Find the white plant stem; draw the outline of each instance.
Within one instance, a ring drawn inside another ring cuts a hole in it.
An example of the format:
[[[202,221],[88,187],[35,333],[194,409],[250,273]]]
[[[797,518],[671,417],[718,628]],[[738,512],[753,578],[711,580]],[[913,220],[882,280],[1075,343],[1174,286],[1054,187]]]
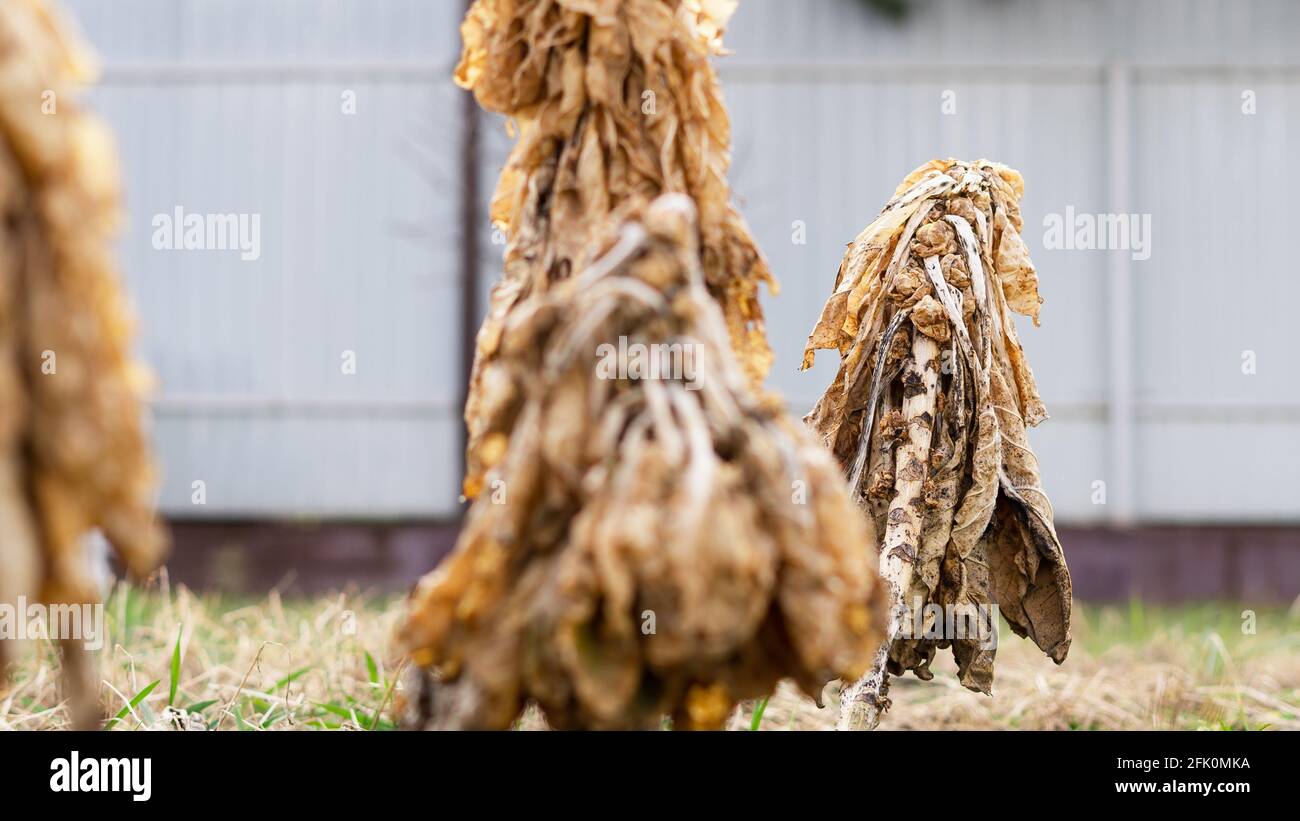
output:
[[[895,464],[895,496],[891,502],[879,563],[880,574],[890,591],[890,616],[888,638],[878,650],[872,667],[862,679],[845,689],[841,699],[841,714],[838,730],[868,730],[876,728],[884,711],[889,708],[887,664],[890,648],[909,612],[905,598],[912,582],[924,516],[924,488],[934,423],[939,367],[939,344],[914,328],[911,358],[904,373],[904,385],[915,386],[906,390],[902,410],[906,423],[907,439],[898,446]]]

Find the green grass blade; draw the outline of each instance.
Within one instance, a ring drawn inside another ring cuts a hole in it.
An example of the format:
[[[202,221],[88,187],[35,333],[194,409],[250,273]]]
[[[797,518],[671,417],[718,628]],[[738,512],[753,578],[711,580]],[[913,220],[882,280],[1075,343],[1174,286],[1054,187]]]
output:
[[[759,730],[768,701],[768,697],[765,697],[756,704],[751,721],[750,730],[755,731]]]
[[[287,718],[288,712],[282,707],[277,706],[266,714],[260,723],[260,727],[264,729],[268,728],[278,720],[282,718]]]
[[[382,714],[389,701],[393,691],[404,668],[399,666],[394,678],[390,681],[386,690],[384,696],[374,714],[373,720],[368,728],[372,731],[376,730],[380,725],[382,720]]]
[[[313,669],[316,665],[308,665],[293,671],[280,679],[274,683],[269,692],[274,693],[291,683],[295,681],[304,674]]]
[[[334,703],[318,703],[318,707],[332,714],[351,721],[354,717],[352,711]]]
[[[169,693],[167,705],[170,706],[174,705],[179,685],[181,666],[181,642],[183,631],[183,625],[179,625],[171,659]]]
[[[130,712],[135,708],[160,684],[160,680],[156,679],[144,687],[134,696],[130,700],[106,725],[105,729],[111,728],[116,722],[123,721]]]

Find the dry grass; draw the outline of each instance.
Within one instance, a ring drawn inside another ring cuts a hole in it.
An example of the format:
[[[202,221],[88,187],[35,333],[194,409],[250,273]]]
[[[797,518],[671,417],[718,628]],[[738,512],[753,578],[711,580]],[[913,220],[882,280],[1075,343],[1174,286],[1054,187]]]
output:
[[[951,658],[936,659],[934,680],[925,683],[910,676],[892,681],[890,696],[895,704],[881,725],[883,729],[1028,729],[1037,730],[1240,729],[1300,729],[1300,613],[1277,609],[1257,611],[1257,634],[1242,633],[1242,606],[1222,605],[1151,609],[1136,603],[1127,607],[1075,606],[1074,646],[1064,664],[1058,667],[1027,642],[1015,637],[1003,626],[992,698],[966,690],[957,683]],[[761,729],[833,729],[838,712],[833,685],[827,692],[828,707],[821,709],[785,684],[763,710]],[[750,728],[753,707],[732,717],[730,728]]]
[[[400,598],[341,594],[308,599],[283,599],[275,593],[257,602],[238,602],[181,588],[170,591],[164,583],[148,591],[121,585],[114,589],[104,611],[109,639],[97,654],[102,681],[100,695],[107,716],[122,715],[112,729],[389,729],[394,725],[387,715],[397,671],[390,664],[390,641],[400,609]],[[68,716],[59,692],[57,654],[50,642],[30,642],[11,669],[8,689],[0,689],[0,729],[47,729],[68,727]],[[148,689],[136,705],[127,706]]]
[[[389,729],[396,678],[390,641],[401,607],[401,599],[344,593],[308,599],[282,599],[275,594],[251,604],[169,587],[164,583],[149,590],[121,586],[114,590],[105,611],[109,640],[98,654],[102,678],[101,697],[107,715],[122,714],[113,729]],[[1077,607],[1074,648],[1064,666],[1056,667],[1027,643],[1003,632],[993,699],[958,687],[950,660],[936,661],[933,682],[897,678],[892,686],[893,708],[882,727],[889,729],[1300,729],[1300,611],[1258,610],[1256,635],[1241,633],[1241,607],[1231,605],[1152,609],[1135,604],[1128,607]],[[69,721],[59,693],[55,649],[47,642],[31,642],[19,655],[6,688],[0,690],[0,729],[63,729]],[[832,686],[824,710],[784,685],[766,706],[759,726],[764,730],[830,729],[838,712]],[[754,705],[746,705],[728,722],[732,729],[749,729]],[[545,726],[534,710],[519,723],[527,729]]]

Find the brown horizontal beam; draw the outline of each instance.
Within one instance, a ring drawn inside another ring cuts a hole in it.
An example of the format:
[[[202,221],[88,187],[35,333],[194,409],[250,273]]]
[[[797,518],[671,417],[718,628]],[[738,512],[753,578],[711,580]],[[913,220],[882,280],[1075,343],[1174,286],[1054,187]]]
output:
[[[210,522],[186,520],[170,522],[174,549],[167,564],[170,581],[197,589],[218,591],[229,594],[263,594],[275,588],[286,594],[316,594],[348,588],[385,593],[404,592],[451,550],[460,527],[457,521],[405,521],[389,523],[291,522],[248,521],[242,522]]]
[[[276,587],[286,594],[316,594],[348,587],[379,592],[403,592],[452,549],[460,524],[455,521],[420,521],[336,523],[206,522],[186,520],[171,523],[175,549],[168,565],[171,581],[230,594],[262,594]],[[1135,598],[1154,603],[1223,600],[1260,604],[1287,604],[1300,597],[1300,526],[1143,526],[1123,529],[1100,527],[1063,527],[1059,531],[1072,573],[1076,598],[1087,602],[1124,601]]]

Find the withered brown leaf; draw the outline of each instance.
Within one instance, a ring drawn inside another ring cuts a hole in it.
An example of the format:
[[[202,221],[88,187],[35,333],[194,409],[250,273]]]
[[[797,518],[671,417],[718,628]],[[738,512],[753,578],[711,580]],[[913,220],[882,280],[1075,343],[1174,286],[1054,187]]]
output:
[[[679,728],[717,727],[740,700],[768,694],[780,678],[791,678],[815,699],[828,679],[861,675],[881,637],[884,614],[867,522],[850,500],[832,459],[775,399],[755,390],[731,350],[725,317],[705,284],[691,199],[683,195],[665,195],[644,209],[631,205],[613,216],[591,265],[516,308],[506,319],[498,366],[522,399],[508,447],[471,512],[454,552],[416,590],[400,637],[403,645],[430,674],[420,674],[413,718],[417,726],[507,728],[528,701],[536,702],[553,727],[654,728],[668,714]],[[655,378],[633,378],[601,370],[601,361],[616,345],[671,345],[691,354],[694,369]]]
[[[840,372],[805,421],[817,430],[852,480],[867,464],[871,482],[853,482],[881,540],[877,550],[888,551],[890,537],[909,525],[899,508],[918,503],[926,510],[916,557],[882,554],[881,565],[894,597],[895,627],[928,623],[918,615],[929,605],[967,609],[996,604],[1018,634],[1030,637],[1057,663],[1064,659],[1070,643],[1071,580],[1025,429],[1047,417],[1011,318],[1013,310],[1038,319],[1037,275],[1019,233],[1023,182],[1018,172],[996,163],[935,160],[909,173],[879,216],[851,244],[804,356],[808,367],[817,349],[837,349],[841,355]],[[971,637],[897,632],[884,662],[890,674],[910,670],[927,679],[935,649],[952,646],[963,685],[987,693],[992,689],[994,649]],[[900,447],[896,440],[863,420],[908,416],[908,408],[935,421],[926,454],[908,454],[925,465],[925,486],[918,492],[915,475],[888,472],[889,456]],[[933,405],[917,406],[913,358],[936,343],[944,344],[946,364]],[[850,687],[849,695],[876,713],[888,704],[886,675]],[[880,367],[883,358],[899,359],[896,327],[901,316],[915,331],[898,367]],[[918,298],[924,273],[928,290]]]

